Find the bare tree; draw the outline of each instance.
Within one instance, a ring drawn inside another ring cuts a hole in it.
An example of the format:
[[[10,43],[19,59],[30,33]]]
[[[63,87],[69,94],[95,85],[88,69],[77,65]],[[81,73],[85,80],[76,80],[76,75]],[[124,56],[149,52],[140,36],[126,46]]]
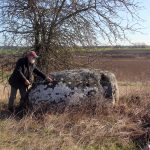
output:
[[[4,0],[0,0],[0,22],[1,26],[0,31],[3,34],[7,41],[18,44],[22,43],[24,45],[28,46],[32,46],[41,56],[39,64],[48,70],[49,64],[54,66],[56,70],[57,69],[70,68],[70,63],[72,62],[71,55],[71,51],[81,46],[83,47],[96,45],[100,39],[107,40],[110,42],[115,41],[118,39],[126,39],[126,31],[132,31],[136,30],[135,24],[133,22],[133,18],[135,22],[139,18],[136,14],[138,6],[133,0]]]

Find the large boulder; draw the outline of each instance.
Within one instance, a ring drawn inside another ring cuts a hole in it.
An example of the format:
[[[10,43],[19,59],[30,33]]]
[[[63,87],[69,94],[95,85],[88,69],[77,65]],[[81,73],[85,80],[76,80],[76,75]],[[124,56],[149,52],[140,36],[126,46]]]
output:
[[[67,70],[59,72],[54,72],[50,74],[50,75],[56,80],[51,83],[47,83],[43,81],[34,84],[30,90],[28,96],[29,103],[35,108],[40,107],[44,105],[48,106],[55,103],[57,104],[63,102],[67,105],[74,105],[84,103],[85,100],[89,99],[93,99],[97,97],[100,99],[104,99],[109,102],[113,104],[114,104],[118,101],[119,97],[117,81],[116,80],[115,75],[110,72],[106,71],[96,70],[82,69],[78,69],[80,70]]]

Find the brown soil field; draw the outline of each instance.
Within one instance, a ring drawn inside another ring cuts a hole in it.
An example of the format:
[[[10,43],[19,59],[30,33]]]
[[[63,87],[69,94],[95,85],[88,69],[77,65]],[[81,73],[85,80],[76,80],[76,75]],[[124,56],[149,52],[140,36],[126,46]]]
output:
[[[75,60],[81,63],[82,64],[88,64],[87,66],[91,68],[106,70],[113,72],[116,76],[118,80],[118,81],[129,82],[149,82],[150,80],[150,51],[146,50],[114,50],[110,51],[102,51],[88,52],[84,52],[76,53],[75,56]]]
[[[127,82],[146,82],[150,81],[150,51],[148,50],[143,50],[137,49],[139,50],[134,49],[124,50],[119,49],[117,50],[112,50],[94,51],[86,52],[80,51],[82,52],[76,52],[74,56],[75,60],[78,64],[82,64],[82,67],[87,68],[93,68],[111,71],[112,72],[116,75],[118,81]],[[1,67],[2,65],[4,66],[4,70],[11,70],[14,66],[14,62],[17,61],[17,60],[19,56],[17,55],[12,55],[6,54],[8,55],[2,55],[1,53],[0,58],[0,63]],[[3,69],[2,66],[1,69]]]

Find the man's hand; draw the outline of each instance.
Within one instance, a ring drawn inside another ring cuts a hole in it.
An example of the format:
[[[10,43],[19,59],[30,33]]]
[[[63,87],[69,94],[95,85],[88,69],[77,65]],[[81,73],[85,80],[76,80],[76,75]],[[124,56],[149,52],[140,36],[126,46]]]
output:
[[[48,82],[52,82],[54,80],[52,78],[48,77],[46,77],[46,81]]]
[[[28,80],[26,80],[25,83],[27,86],[31,85],[30,81]]]

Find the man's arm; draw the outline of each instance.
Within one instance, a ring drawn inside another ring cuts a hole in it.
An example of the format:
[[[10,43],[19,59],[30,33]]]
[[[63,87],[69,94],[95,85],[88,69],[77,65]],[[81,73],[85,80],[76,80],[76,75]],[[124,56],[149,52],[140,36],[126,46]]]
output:
[[[33,71],[33,73],[34,73],[39,76],[45,80],[47,80],[47,82],[52,82],[53,80],[51,77],[47,76],[37,68],[35,67]]]
[[[26,81],[27,80],[22,71],[22,63],[19,59],[16,64],[16,69],[18,73],[22,80]]]
[[[46,79],[47,77],[45,74],[36,67],[35,67],[33,71],[34,74],[35,72],[35,74],[43,79]]]

